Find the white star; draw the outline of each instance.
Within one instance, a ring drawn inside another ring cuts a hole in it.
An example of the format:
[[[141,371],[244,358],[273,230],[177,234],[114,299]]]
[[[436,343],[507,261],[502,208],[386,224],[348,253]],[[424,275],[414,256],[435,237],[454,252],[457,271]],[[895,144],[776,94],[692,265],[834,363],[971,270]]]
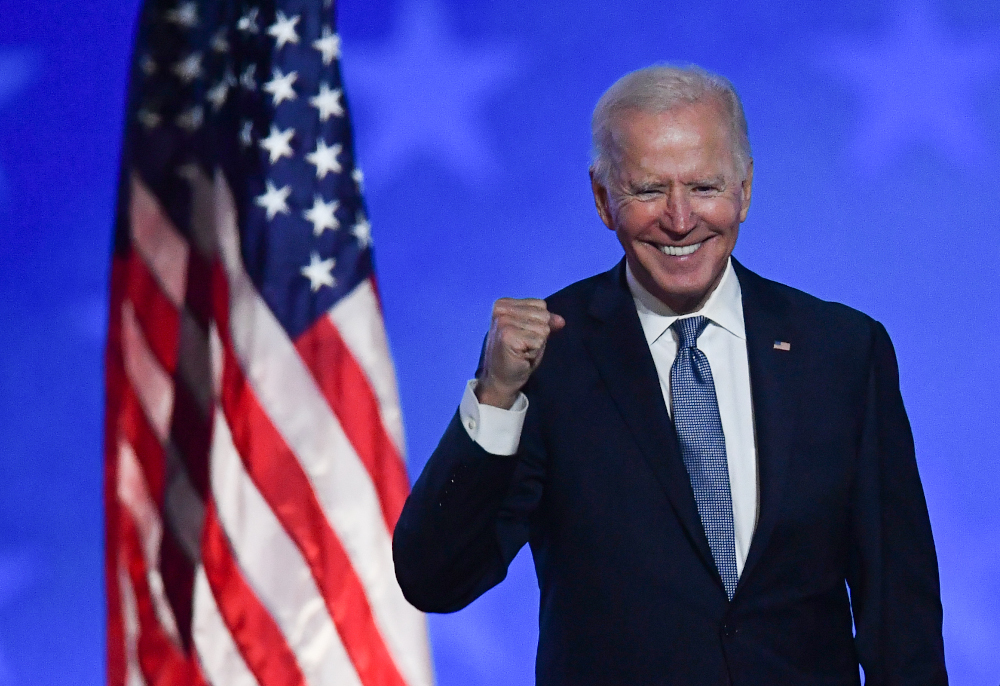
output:
[[[314,236],[321,236],[324,230],[334,230],[338,229],[340,225],[335,215],[335,213],[339,207],[339,201],[332,201],[326,204],[317,193],[314,197],[314,206],[302,214],[305,218],[313,224],[313,230]]]
[[[211,46],[214,51],[218,53],[225,53],[229,51],[230,47],[226,35],[226,28],[224,27],[218,30],[211,42]]]
[[[230,85],[225,79],[207,91],[206,98],[212,105],[214,111],[218,111],[224,105]]]
[[[312,252],[310,258],[310,264],[304,267],[300,270],[302,275],[309,279],[311,291],[316,293],[323,285],[331,287],[335,286],[336,281],[331,272],[336,263],[334,258],[329,258],[325,260],[321,260],[317,252]]]
[[[306,155],[305,160],[316,167],[317,179],[323,179],[328,172],[340,173],[342,169],[342,165],[337,159],[343,148],[339,143],[329,147],[326,144],[322,139],[317,139],[317,145],[315,151]]]
[[[325,25],[322,30],[321,38],[313,42],[312,46],[322,54],[322,61],[324,65],[328,65],[336,58],[340,56],[340,36],[334,33]]]
[[[284,131],[279,131],[278,127],[272,124],[269,136],[260,141],[260,146],[268,151],[270,156],[270,163],[273,164],[278,161],[281,157],[285,156],[292,158],[294,154],[289,142],[295,134],[294,128],[290,128]]]
[[[368,101],[372,111],[379,114],[375,126],[358,131],[368,139],[362,147],[366,152],[366,168],[383,183],[407,171],[410,166],[431,159],[444,164],[463,182],[482,185],[502,169],[498,155],[488,142],[492,137],[482,126],[485,105],[506,87],[518,72],[519,63],[514,47],[508,44],[472,43],[460,40],[449,28],[442,8],[451,4],[424,0],[400,2],[401,12],[395,22],[396,29],[387,44],[366,50],[355,47],[351,55],[352,95]]]
[[[279,10],[276,17],[275,23],[268,28],[268,34],[276,39],[276,49],[281,49],[285,44],[290,42],[296,45],[299,41],[299,36],[295,29],[295,25],[300,21],[300,16],[296,15],[290,18],[286,18],[284,14]]]
[[[141,109],[136,113],[136,117],[145,128],[150,129],[154,128],[160,124],[161,120],[161,116],[154,112],[145,109]]]
[[[157,70],[157,65],[150,55],[144,55],[140,63],[140,68],[146,76],[152,76]]]
[[[286,185],[280,189],[276,189],[271,180],[267,180],[265,193],[256,197],[255,203],[265,209],[269,220],[273,219],[275,215],[279,213],[286,214],[290,211],[287,204],[287,200],[291,192],[291,186]]]
[[[202,54],[195,51],[182,60],[174,64],[172,70],[175,74],[184,84],[188,84],[203,74],[202,63]]]
[[[253,123],[249,120],[244,120],[242,123],[241,129],[239,134],[241,146],[248,147],[252,145],[253,139]]]
[[[166,20],[184,28],[190,29],[197,25],[198,21],[197,4],[194,2],[183,2],[175,8],[167,11],[165,15]]]
[[[255,80],[256,64],[249,64],[240,76],[239,81],[244,88],[248,90],[256,90],[257,85]]]
[[[371,226],[364,213],[359,211],[356,217],[356,222],[351,232],[357,239],[362,249],[368,247],[372,244],[371,231]]]
[[[273,105],[276,106],[285,100],[292,100],[296,99],[297,95],[292,85],[296,80],[298,75],[296,71],[289,72],[287,75],[282,73],[279,68],[274,68],[272,74],[272,80],[264,84],[263,89],[272,95]]]
[[[319,110],[319,117],[320,121],[327,121],[331,115],[339,117],[344,115],[344,111],[340,99],[342,95],[342,89],[337,89],[331,90],[327,84],[323,83],[319,85],[319,94],[309,99],[310,104]]]
[[[204,120],[204,110],[202,106],[196,105],[178,115],[175,120],[176,124],[190,133],[200,128]]]
[[[1000,72],[1000,45],[995,41],[948,35],[924,3],[902,3],[902,10],[886,35],[877,40],[844,41],[828,44],[821,58],[831,70],[853,82],[857,89],[861,110],[851,150],[853,166],[871,173],[898,159],[900,155],[924,143],[960,166],[983,165],[988,145],[981,116],[977,113],[977,101],[988,77]]]
[[[258,8],[252,8],[237,21],[237,28],[240,32],[255,34],[259,32],[259,28],[257,24]]]
[[[358,188],[359,192],[363,191],[364,181],[364,174],[360,168],[355,168],[351,174],[352,179],[354,180]]]

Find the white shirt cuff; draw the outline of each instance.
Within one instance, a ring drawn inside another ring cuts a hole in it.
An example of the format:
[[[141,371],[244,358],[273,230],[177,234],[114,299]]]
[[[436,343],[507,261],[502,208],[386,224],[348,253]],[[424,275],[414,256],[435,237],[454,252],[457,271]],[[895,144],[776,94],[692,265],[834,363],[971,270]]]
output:
[[[474,378],[468,382],[459,408],[460,419],[469,437],[487,452],[496,455],[513,456],[517,451],[529,401],[523,393],[519,393],[514,405],[508,410],[493,406],[479,403],[474,393],[477,382]]]

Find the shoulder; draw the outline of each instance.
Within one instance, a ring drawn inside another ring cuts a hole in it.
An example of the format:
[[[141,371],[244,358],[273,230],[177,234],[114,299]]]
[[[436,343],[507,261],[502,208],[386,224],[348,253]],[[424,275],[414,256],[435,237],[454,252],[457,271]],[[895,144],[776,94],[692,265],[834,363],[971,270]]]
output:
[[[867,314],[842,303],[824,300],[794,287],[765,278],[751,271],[734,260],[734,264],[743,294],[745,317],[763,316],[787,322],[801,335],[824,342],[822,347],[831,350],[849,351],[868,357],[878,345],[892,345],[882,324]]]

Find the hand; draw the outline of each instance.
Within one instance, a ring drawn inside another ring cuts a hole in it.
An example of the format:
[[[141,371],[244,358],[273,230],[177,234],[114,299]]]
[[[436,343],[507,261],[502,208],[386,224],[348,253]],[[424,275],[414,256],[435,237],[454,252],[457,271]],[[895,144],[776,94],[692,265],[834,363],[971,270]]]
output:
[[[548,337],[565,326],[565,319],[558,314],[550,313],[544,300],[501,298],[494,303],[491,324],[486,344],[483,369],[478,378],[476,393],[479,402],[508,409],[515,403],[518,394],[541,361]]]

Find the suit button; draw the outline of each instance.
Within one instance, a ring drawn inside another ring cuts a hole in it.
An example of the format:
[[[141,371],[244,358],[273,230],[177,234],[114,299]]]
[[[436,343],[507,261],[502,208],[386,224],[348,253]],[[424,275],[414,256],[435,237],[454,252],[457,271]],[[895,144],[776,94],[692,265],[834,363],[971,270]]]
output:
[[[736,627],[731,624],[723,624],[722,630],[723,636],[727,638],[733,637],[738,631]]]

